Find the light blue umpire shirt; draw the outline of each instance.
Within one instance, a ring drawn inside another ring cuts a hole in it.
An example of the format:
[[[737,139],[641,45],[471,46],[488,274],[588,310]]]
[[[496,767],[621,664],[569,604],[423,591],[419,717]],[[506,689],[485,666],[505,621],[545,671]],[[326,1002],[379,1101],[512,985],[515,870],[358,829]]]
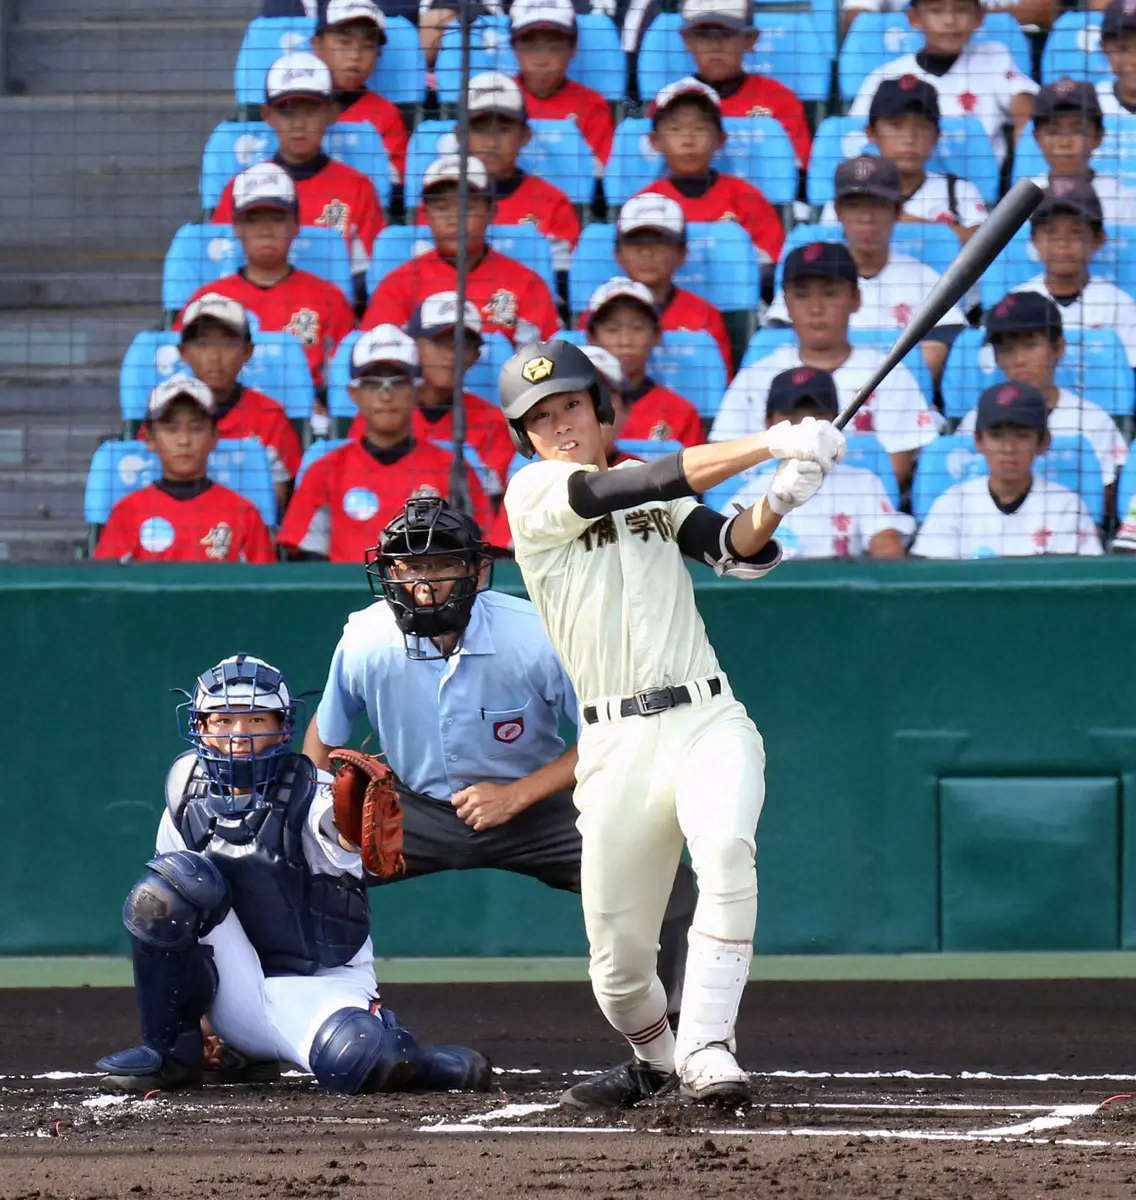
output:
[[[455,792],[477,782],[507,783],[528,775],[557,758],[567,748],[557,729],[561,715],[576,725],[579,711],[574,691],[546,635],[537,612],[529,601],[489,590],[477,595],[461,647],[448,659],[415,660],[408,657],[403,636],[388,605],[382,600],[350,616],[331,663],[326,687],[316,713],[319,737],[329,747],[347,744],[357,715],[365,710],[393,770],[408,788],[447,803]]]

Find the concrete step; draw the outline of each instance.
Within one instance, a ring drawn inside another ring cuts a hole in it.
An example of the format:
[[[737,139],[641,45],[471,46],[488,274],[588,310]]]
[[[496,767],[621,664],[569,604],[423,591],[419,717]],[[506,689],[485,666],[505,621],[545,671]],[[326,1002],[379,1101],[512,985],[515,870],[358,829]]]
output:
[[[256,0],[22,0],[17,9],[17,15],[40,21],[98,22],[103,21],[181,19],[201,22],[220,18],[239,19],[246,23],[259,15],[262,5]]]
[[[0,564],[30,566],[49,566],[66,565],[87,557],[87,526],[81,519],[41,517],[29,524],[9,524],[0,517]]]
[[[75,421],[89,421],[112,432],[111,437],[121,433],[117,368],[105,368],[89,374],[101,377],[79,382],[70,371],[63,380],[46,378],[44,369],[29,369],[0,374],[0,425],[15,425],[22,418],[29,417],[39,423],[68,426]]]
[[[101,270],[81,261],[72,268],[41,269],[5,264],[0,257],[0,310],[65,309],[74,304],[85,306],[125,304],[145,300],[148,311],[140,328],[156,325],[160,319],[161,281],[160,259],[150,266],[110,259]]]
[[[31,312],[23,314],[0,311],[0,371],[17,372],[23,368],[58,367],[83,369],[95,366],[117,367],[135,335],[152,323],[154,312],[147,305],[115,310],[78,308],[60,312]]]

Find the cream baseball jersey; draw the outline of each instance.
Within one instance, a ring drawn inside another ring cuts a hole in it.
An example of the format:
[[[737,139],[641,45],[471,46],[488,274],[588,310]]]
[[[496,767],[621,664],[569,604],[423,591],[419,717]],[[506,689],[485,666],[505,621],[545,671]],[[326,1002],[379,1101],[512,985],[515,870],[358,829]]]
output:
[[[982,476],[953,485],[935,500],[911,548],[911,556],[942,559],[968,559],[1049,554],[1072,555],[1099,555],[1103,553],[1097,529],[1078,494],[1041,476],[1034,476],[1028,496],[1013,512],[1005,513],[996,505],[990,493],[988,477]]]
[[[950,219],[967,228],[981,224],[987,213],[987,208],[976,186],[968,180],[956,177],[954,181],[952,206],[952,191],[947,175],[927,173],[922,184],[913,194],[904,200],[903,209],[905,214],[923,221],[938,222]],[[822,210],[820,222],[830,224],[837,222],[835,203],[829,200]]]
[[[592,519],[579,516],[568,502],[568,480],[578,471],[598,468],[560,461],[538,461],[521,468],[507,486],[504,502],[513,535],[515,554],[529,594],[582,704],[723,674],[695,603],[693,585],[676,540],[683,523],[698,506],[693,497],[645,504]],[[625,464],[610,469],[622,470],[637,464]]]
[[[1124,345],[1129,365],[1136,369],[1136,301],[1114,284],[1103,280],[1091,279],[1072,302],[1065,302],[1054,297],[1045,284],[1044,274],[1040,274],[1019,285],[1015,290],[1038,292],[1054,300],[1060,308],[1064,328],[1113,328]]]

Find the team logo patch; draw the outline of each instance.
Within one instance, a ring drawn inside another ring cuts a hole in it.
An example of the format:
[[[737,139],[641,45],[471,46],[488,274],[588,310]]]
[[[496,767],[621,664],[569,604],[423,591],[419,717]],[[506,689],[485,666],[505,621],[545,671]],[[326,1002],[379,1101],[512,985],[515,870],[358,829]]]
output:
[[[139,541],[144,550],[150,553],[160,553],[168,549],[173,545],[176,535],[174,527],[171,522],[162,517],[152,517],[142,523],[139,530]]]
[[[529,361],[522,369],[522,377],[530,383],[535,384],[552,377],[554,371],[554,363],[548,357],[540,356]]]
[[[232,547],[234,539],[233,528],[227,523],[223,521],[208,531],[206,535],[200,539],[200,544],[205,547],[206,558],[219,561],[227,558]]]
[[[482,316],[487,323],[496,324],[505,328],[513,328],[517,323],[519,306],[516,294],[506,289],[498,289],[491,296],[482,310]]]
[[[1010,406],[1019,396],[1019,389],[1011,383],[1002,387],[996,394],[995,399],[995,403],[1000,406]]]
[[[348,205],[337,199],[333,199],[325,205],[319,217],[316,218],[315,224],[334,229],[341,233],[345,233],[348,227],[350,210]]]
[[[305,346],[313,346],[317,344],[319,335],[319,314],[310,309],[302,309],[294,313],[289,323],[285,326],[284,331],[293,335]]]
[[[521,737],[524,731],[524,719],[523,717],[494,723],[493,728],[494,739],[504,743],[511,743]]]
[[[342,505],[344,513],[350,518],[360,521],[366,521],[372,519],[379,511],[379,500],[375,493],[368,489],[360,487],[356,487],[348,490],[344,495]]]

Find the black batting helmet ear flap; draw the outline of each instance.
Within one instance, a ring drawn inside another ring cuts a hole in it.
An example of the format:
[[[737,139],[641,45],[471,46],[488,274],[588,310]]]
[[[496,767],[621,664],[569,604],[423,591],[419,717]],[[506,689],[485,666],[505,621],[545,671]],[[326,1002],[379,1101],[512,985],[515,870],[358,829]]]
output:
[[[573,343],[555,340],[533,343],[520,349],[504,364],[499,377],[499,396],[502,409],[507,419],[514,444],[522,455],[531,459],[536,452],[524,427],[523,418],[539,401],[553,395],[577,391],[587,391],[592,395],[598,419],[604,424],[614,424],[614,412],[607,384],[586,354]]]

